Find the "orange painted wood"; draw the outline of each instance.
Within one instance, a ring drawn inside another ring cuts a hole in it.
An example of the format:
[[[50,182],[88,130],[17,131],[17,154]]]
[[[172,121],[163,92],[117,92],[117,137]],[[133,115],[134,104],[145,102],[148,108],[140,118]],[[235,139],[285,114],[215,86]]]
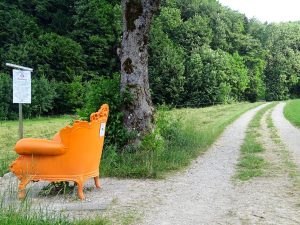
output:
[[[58,142],[51,140],[38,139],[28,138],[24,138],[17,142],[16,146],[15,147],[15,151],[20,155],[42,155],[51,156],[64,154],[67,148],[62,144]]]
[[[94,178],[96,187],[100,187],[99,175],[100,163],[104,141],[105,127],[107,122],[109,111],[109,105],[103,104],[98,112],[91,114],[90,118],[90,122],[84,121],[75,121],[73,126],[68,126],[59,131],[52,140],[36,139],[28,138],[18,141],[15,147],[16,152],[20,155],[10,166],[10,170],[17,176],[20,181],[19,190],[19,197],[22,198],[25,196],[25,189],[27,184],[31,181],[35,181],[44,180],[52,182],[56,181],[73,181],[77,183],[78,187],[78,195],[80,199],[84,199],[83,188],[84,182],[90,178]]]

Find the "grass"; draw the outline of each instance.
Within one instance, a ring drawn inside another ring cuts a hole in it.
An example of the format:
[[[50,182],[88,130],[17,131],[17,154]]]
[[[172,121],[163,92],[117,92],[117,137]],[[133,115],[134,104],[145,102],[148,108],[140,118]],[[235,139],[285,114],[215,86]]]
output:
[[[82,220],[70,221],[66,218],[62,217],[59,215],[52,215],[46,214],[42,212],[35,213],[26,211],[21,211],[14,209],[2,209],[0,213],[0,221],[1,225],[56,225],[110,225],[111,223],[108,219],[102,218],[100,217],[92,219],[86,219]]]
[[[139,220],[139,214],[134,211],[128,211],[124,212],[118,211],[113,211],[105,216],[99,214],[92,217],[87,217],[83,219],[70,219],[66,211],[57,211],[47,210],[47,205],[42,208],[37,205],[33,203],[32,199],[26,197],[23,201],[18,201],[9,197],[8,199],[7,196],[15,196],[17,195],[16,191],[14,187],[10,186],[5,192],[6,193],[1,193],[0,200],[0,224],[3,225],[70,225],[105,225],[120,224],[125,225],[136,224]],[[51,208],[51,205],[48,206]]]
[[[259,110],[252,120],[250,121],[249,125],[243,145],[241,147],[241,155],[240,160],[238,164],[237,178],[243,181],[247,181],[254,177],[262,176],[264,168],[267,164],[263,158],[258,154],[265,150],[259,140],[260,136],[259,131],[261,119],[266,112],[267,111],[275,106],[276,103],[272,103],[267,106]]]
[[[216,140],[226,127],[243,113],[251,108],[259,105],[261,103],[238,103],[229,105],[222,105],[204,108],[194,109],[178,109],[169,111],[163,110],[159,110],[158,115],[156,132],[145,139],[139,151],[130,151],[118,153],[113,148],[109,149],[104,152],[104,158],[101,163],[101,172],[103,176],[142,178],[162,178],[168,173],[188,166],[190,162],[206,150]]]
[[[298,100],[292,100],[288,101],[284,109],[284,116],[294,125],[298,127],[300,127],[300,99],[296,99]]]
[[[40,207],[32,201],[32,199],[26,197],[23,201],[18,201],[12,197],[7,196],[16,196],[17,194],[15,189],[13,186],[9,186],[5,192],[1,193],[0,200],[0,224],[3,225],[70,225],[105,225],[120,224],[125,225],[136,224],[139,220],[138,213],[134,211],[128,211],[124,212],[118,211],[113,211],[103,217],[102,212],[98,215],[91,217],[87,217],[83,219],[75,218],[77,219],[70,219],[66,211],[58,211],[46,210],[49,208],[46,206]],[[51,204],[49,206],[51,209]]]

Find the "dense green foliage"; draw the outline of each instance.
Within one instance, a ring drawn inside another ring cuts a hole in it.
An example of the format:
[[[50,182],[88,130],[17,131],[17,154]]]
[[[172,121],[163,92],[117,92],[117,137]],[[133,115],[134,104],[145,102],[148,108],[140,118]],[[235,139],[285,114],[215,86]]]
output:
[[[263,24],[253,19],[249,20],[244,15],[222,6],[215,0],[164,0],[154,19],[149,40],[149,61],[150,83],[154,104],[166,104],[176,106],[199,106],[247,100],[254,101],[259,99],[278,100],[299,96],[300,92],[299,74],[300,70],[300,22],[274,24]],[[25,106],[25,116],[30,117],[42,115],[52,115],[79,112],[84,117],[99,107],[100,103],[107,102],[111,105],[112,111],[109,130],[112,142],[123,137],[122,143],[127,142],[122,129],[122,114],[120,113],[123,102],[130,100],[130,96],[120,96],[117,77],[120,67],[117,53],[122,33],[121,7],[119,0],[43,0],[39,1],[27,0],[2,0],[0,6],[0,119],[14,119],[17,115],[17,106],[12,103],[11,70],[4,66],[6,61],[34,68],[33,77],[32,104]]]
[[[6,61],[34,68],[33,79],[32,104],[25,107],[25,116],[36,116],[46,114],[54,114],[71,113],[85,107],[86,91],[90,85],[98,81],[100,77],[113,77],[113,72],[118,71],[117,49],[121,36],[121,9],[118,1],[96,0],[89,1],[83,0],[66,0],[62,1],[52,0],[35,1],[25,0],[15,0],[11,1],[1,1],[0,6],[0,58],[1,62],[0,69],[1,92],[6,93],[0,95],[0,102],[4,103],[0,108],[0,119],[12,119],[16,117],[17,108],[11,102],[11,94],[12,90],[10,70],[4,66]]]
[[[268,51],[267,58],[266,56],[267,62],[265,73],[266,77],[265,81],[266,85],[266,100],[278,100],[287,99],[290,97],[299,97],[300,91],[300,83],[299,81],[300,75],[300,23],[299,22],[297,23],[275,24],[264,27],[264,31],[259,35],[264,35],[262,41],[265,47]]]

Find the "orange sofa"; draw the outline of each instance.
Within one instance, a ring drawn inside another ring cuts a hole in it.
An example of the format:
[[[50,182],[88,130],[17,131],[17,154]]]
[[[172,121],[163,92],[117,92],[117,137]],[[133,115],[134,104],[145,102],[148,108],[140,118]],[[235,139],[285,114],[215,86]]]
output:
[[[90,122],[84,121],[75,121],[73,126],[68,126],[62,129],[54,136],[52,140],[25,138],[18,141],[15,147],[15,151],[20,155],[10,166],[10,170],[17,176],[20,181],[19,188],[19,198],[24,198],[26,193],[25,190],[27,184],[31,181],[36,181],[43,180],[52,182],[63,181],[73,181],[77,183],[78,187],[78,195],[80,199],[84,199],[83,188],[84,182],[90,178],[94,178],[96,187],[100,188],[99,174],[100,162],[103,147],[106,123],[108,118],[109,110],[109,105],[103,104],[98,112],[91,114],[90,118]]]

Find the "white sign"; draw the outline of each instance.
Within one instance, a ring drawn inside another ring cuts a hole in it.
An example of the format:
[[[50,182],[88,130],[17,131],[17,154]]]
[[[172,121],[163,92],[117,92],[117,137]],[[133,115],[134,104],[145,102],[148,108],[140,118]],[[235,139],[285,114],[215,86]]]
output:
[[[29,71],[25,71],[13,69],[13,103],[31,103],[31,72]]]
[[[105,130],[106,124],[105,123],[101,123],[100,130],[100,137],[103,137],[105,134]]]

